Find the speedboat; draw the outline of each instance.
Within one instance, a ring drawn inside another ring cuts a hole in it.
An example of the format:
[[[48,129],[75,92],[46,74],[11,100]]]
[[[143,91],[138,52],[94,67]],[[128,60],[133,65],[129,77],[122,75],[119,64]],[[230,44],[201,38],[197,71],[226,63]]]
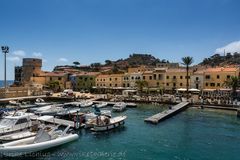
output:
[[[70,102],[62,104],[65,106],[63,107],[80,107],[81,106],[81,102]]]
[[[80,105],[82,108],[88,107],[91,107],[93,104],[93,102],[91,101],[82,101],[81,100]]]
[[[115,104],[112,109],[114,110],[112,111],[119,112],[124,111],[126,108],[126,103],[122,102],[119,102]]]
[[[58,146],[71,142],[78,139],[78,135],[77,134],[67,133],[69,130],[70,126],[68,126],[64,131],[60,130],[55,130],[51,132],[47,132],[43,129],[39,130],[36,136],[34,137],[27,138],[11,142],[0,145],[0,154],[1,154],[8,157],[14,157],[32,153],[44,150]]]
[[[107,107],[108,103],[106,102],[101,102],[95,106],[98,108],[102,108]]]
[[[26,129],[32,126],[32,122],[30,118],[30,116],[33,116],[33,114],[29,113],[17,112],[12,115],[8,116],[7,116],[0,120],[0,135],[6,134],[10,134],[9,133],[21,130]]]
[[[102,131],[106,131],[122,126],[120,125],[124,125],[125,122],[124,122],[127,117],[128,116],[120,116],[112,118],[106,117],[101,116],[101,117],[97,119],[97,123],[93,125],[93,128],[91,128],[91,131],[98,132]]]
[[[42,115],[53,115],[57,114],[57,113],[62,111],[63,110],[65,109],[62,107],[64,105],[60,104],[58,105],[53,105],[42,107],[41,107],[34,112],[35,114]]]

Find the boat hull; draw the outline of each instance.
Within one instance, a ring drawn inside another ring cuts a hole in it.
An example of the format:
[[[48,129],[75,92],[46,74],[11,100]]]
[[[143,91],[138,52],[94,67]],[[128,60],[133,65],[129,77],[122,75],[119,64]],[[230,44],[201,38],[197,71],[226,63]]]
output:
[[[16,141],[12,142],[6,143],[0,146],[0,154],[1,154],[8,157],[14,157],[32,153],[48,149],[54,147],[62,145],[66,143],[68,143],[77,139],[78,139],[78,135],[77,134],[73,134],[65,137],[60,138],[44,142],[39,143],[32,143],[33,141],[35,137],[32,137]],[[23,145],[18,145],[23,143],[25,144],[30,143],[31,143],[33,144]]]

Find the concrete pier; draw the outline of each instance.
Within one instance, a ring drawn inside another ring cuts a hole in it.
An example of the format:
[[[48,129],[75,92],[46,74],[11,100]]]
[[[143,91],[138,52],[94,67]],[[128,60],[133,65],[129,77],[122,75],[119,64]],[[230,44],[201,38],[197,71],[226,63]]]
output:
[[[240,117],[240,109],[237,109],[237,117]]]
[[[187,107],[189,103],[190,102],[182,102],[176,105],[171,108],[168,109],[170,110],[166,110],[162,112],[157,114],[145,119],[144,121],[147,122],[155,124],[159,123],[159,122],[168,118],[174,115],[187,108]]]

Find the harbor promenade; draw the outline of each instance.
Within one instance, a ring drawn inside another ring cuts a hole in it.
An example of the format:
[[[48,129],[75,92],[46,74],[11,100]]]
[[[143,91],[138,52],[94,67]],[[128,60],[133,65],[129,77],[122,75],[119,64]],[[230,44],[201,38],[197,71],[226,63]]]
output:
[[[168,109],[170,110],[166,110],[160,113],[154,115],[150,117],[145,119],[144,121],[147,122],[155,124],[159,123],[159,122],[168,118],[176,114],[185,109],[186,109],[189,104],[189,102],[182,102],[170,108]]]

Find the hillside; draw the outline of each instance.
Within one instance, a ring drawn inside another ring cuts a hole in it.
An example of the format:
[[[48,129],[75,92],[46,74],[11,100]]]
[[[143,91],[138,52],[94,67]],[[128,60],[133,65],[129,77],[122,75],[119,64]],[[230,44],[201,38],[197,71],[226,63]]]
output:
[[[208,65],[213,67],[216,66],[233,65],[240,65],[240,53],[234,52],[236,53],[230,54],[232,53],[228,53],[225,55],[215,54],[209,58],[205,58],[199,65]]]

